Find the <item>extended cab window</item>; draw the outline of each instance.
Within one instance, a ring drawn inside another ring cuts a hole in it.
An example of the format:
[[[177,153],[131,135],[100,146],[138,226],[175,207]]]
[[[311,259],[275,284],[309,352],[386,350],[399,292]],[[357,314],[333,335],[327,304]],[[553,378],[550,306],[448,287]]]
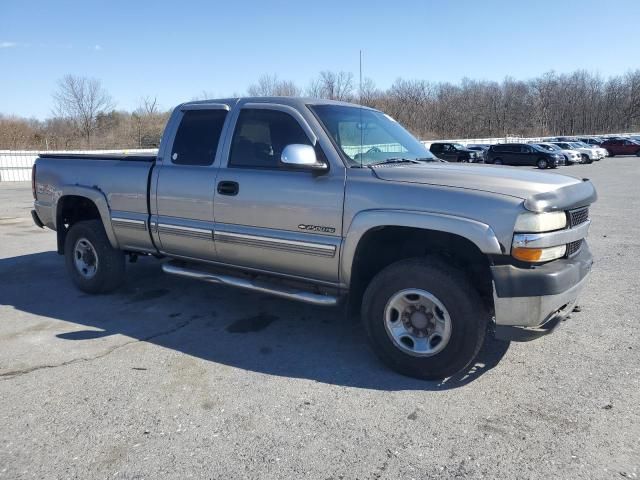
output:
[[[184,113],[173,144],[171,159],[173,164],[182,165],[192,165],[207,166],[213,164],[227,111],[220,109],[210,110],[188,110]]]
[[[230,153],[229,166],[234,167],[269,168],[279,168],[279,162],[283,149],[289,144],[303,144],[312,146],[309,139],[297,120],[287,113],[275,110],[261,109],[243,109],[240,113],[233,136]]]

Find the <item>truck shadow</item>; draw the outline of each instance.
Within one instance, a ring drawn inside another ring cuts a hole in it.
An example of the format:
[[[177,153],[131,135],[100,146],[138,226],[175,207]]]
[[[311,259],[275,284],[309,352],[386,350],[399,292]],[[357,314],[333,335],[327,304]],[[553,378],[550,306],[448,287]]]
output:
[[[0,304],[12,306],[17,310],[69,323],[50,330],[51,341],[90,342],[112,335],[122,335],[168,348],[209,361],[265,374],[307,379],[337,385],[380,390],[446,390],[465,386],[496,366],[509,348],[509,343],[488,338],[474,364],[463,372],[442,382],[427,382],[406,378],[391,371],[379,362],[369,348],[359,323],[346,319],[342,310],[319,308],[262,295],[161,274],[159,261],[146,258],[128,266],[126,285],[113,294],[95,296],[84,294],[73,287],[65,272],[63,259],[53,251],[0,259]],[[133,368],[145,368],[143,357]]]

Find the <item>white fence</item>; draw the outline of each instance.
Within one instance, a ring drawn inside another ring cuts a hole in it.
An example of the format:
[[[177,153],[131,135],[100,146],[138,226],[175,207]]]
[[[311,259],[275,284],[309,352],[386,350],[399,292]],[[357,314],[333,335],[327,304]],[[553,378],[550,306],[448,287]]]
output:
[[[84,150],[62,151],[49,151],[45,152],[35,151],[5,150],[0,150],[0,182],[11,181],[30,181],[31,177],[31,169],[36,159],[40,153],[94,154],[121,154],[128,153],[153,154],[157,153],[157,149],[132,149],[130,150]]]
[[[117,149],[113,150],[86,150],[52,151],[43,152],[37,151],[0,150],[0,182],[13,181],[30,181],[32,166],[40,153],[94,154],[124,154],[128,153],[151,154],[157,153],[157,149]],[[464,145],[475,144],[487,144],[508,143],[512,142],[519,143],[544,141],[546,137],[532,137],[506,136],[505,137],[477,138],[421,141],[428,149],[433,142],[441,142],[460,143]],[[385,152],[402,151],[399,144],[387,144],[383,145],[352,146],[347,154],[355,154],[361,151],[376,147]],[[621,133],[619,134],[609,134],[624,136],[640,134],[636,133]]]

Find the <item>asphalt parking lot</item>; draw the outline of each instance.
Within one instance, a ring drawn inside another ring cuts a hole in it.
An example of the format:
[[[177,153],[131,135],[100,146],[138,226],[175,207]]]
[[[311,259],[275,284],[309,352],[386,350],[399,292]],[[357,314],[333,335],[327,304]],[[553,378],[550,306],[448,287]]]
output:
[[[640,465],[640,157],[615,157],[592,164],[560,168],[559,172],[593,179],[601,199],[593,206],[590,244],[596,261],[591,280],[581,302],[582,312],[575,314],[552,335],[530,343],[487,342],[472,370],[440,384],[403,378],[383,367],[369,350],[359,325],[345,320],[342,313],[164,275],[157,260],[145,259],[128,266],[128,283],[115,294],[91,297],[73,288],[55,251],[55,232],[37,229],[31,222],[32,194],[28,183],[0,183],[0,478],[213,478],[399,479],[404,478],[639,478]]]

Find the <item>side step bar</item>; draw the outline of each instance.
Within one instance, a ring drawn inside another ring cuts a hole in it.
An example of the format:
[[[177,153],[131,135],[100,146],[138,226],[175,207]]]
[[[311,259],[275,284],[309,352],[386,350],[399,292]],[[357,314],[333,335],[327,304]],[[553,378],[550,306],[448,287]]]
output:
[[[339,298],[335,296],[325,295],[306,291],[282,285],[275,285],[231,276],[183,267],[172,263],[164,263],[161,269],[166,273],[196,279],[212,283],[226,285],[268,294],[288,299],[321,306],[334,306],[338,304]]]

